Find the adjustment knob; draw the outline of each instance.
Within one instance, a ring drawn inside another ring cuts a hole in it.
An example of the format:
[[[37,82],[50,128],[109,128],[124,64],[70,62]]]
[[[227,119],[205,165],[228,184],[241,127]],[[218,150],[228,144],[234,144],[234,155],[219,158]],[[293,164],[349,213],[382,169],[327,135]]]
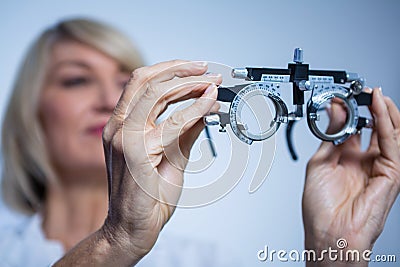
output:
[[[293,62],[298,63],[298,64],[303,63],[303,50],[300,48],[295,48],[294,53],[294,55]]]
[[[236,68],[232,69],[231,75],[233,78],[244,79],[248,79],[248,72],[246,68]]]

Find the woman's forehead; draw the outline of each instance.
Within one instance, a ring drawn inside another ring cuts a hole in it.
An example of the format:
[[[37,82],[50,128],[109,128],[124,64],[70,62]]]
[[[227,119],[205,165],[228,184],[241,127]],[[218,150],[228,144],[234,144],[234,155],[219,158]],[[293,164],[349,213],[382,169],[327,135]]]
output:
[[[51,64],[50,63],[51,69],[53,69],[65,66],[74,66],[88,68],[105,67],[109,67],[120,68],[120,64],[115,60],[109,56],[90,46],[86,44],[77,41],[71,40],[64,40],[55,43],[52,49],[50,58]]]

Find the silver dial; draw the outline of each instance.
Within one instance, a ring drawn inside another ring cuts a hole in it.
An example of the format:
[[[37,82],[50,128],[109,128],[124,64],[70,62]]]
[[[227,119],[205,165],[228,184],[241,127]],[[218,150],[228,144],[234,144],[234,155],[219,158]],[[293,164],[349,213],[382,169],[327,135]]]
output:
[[[248,144],[250,144],[254,141],[259,141],[267,139],[277,131],[281,123],[287,122],[288,118],[288,111],[286,105],[280,97],[280,82],[255,82],[245,87],[237,93],[232,102],[230,108],[229,117],[232,130],[239,139]],[[271,112],[268,102],[272,103],[275,114],[271,116],[267,116]]]
[[[342,86],[334,85],[325,85],[315,89],[313,95],[308,104],[307,111],[307,119],[310,129],[315,136],[325,141],[331,141],[335,144],[343,143],[346,140],[353,134],[357,133],[357,127],[359,115],[358,105],[351,92],[349,89]],[[344,108],[347,113],[346,119],[342,127],[334,132],[327,132],[319,126],[319,123],[322,119],[319,112],[324,109],[325,105],[335,98],[339,99],[339,103],[341,101]]]

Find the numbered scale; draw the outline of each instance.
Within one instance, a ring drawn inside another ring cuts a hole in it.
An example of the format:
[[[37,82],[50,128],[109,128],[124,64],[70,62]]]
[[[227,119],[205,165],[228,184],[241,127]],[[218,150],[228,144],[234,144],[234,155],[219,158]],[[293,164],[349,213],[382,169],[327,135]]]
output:
[[[310,70],[309,65],[303,63],[303,51],[296,47],[294,55],[294,63],[289,63],[287,69],[264,68],[238,68],[232,70],[232,77],[242,80],[243,84],[227,87],[219,86],[217,100],[224,102],[230,102],[229,114],[220,112],[211,114],[203,119],[206,125],[220,125],[220,131],[224,132],[227,124],[229,124],[233,132],[240,140],[249,145],[256,141],[262,141],[274,135],[282,123],[287,124],[286,133],[288,147],[293,159],[297,159],[292,140],[292,132],[294,123],[303,117],[304,93],[309,90],[311,94],[306,107],[306,118],[311,132],[318,138],[324,141],[331,141],[336,145],[344,142],[352,135],[356,134],[364,127],[373,127],[373,121],[360,116],[358,107],[362,105],[372,105],[372,95],[363,91],[365,81],[357,74],[344,71],[320,70]],[[342,126],[332,132],[325,130],[331,118],[321,116],[321,112],[329,110],[330,102],[340,105],[346,113],[346,119]],[[294,110],[289,112],[286,104],[281,96],[282,84],[292,84],[292,91]],[[245,116],[244,110],[251,114],[255,110],[264,110],[268,114],[271,105],[273,107],[272,116],[265,121],[254,116]],[[329,120],[322,124],[321,120]],[[256,97],[259,102],[253,102]]]

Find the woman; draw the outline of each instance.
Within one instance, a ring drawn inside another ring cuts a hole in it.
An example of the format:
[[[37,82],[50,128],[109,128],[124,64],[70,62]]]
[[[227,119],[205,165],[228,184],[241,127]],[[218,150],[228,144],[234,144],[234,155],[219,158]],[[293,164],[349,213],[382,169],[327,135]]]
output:
[[[62,22],[44,33],[30,50],[18,76],[3,125],[3,151],[4,157],[3,194],[6,202],[15,209],[34,216],[44,240],[58,240],[64,255],[55,265],[72,266],[128,266],[136,264],[151,250],[162,228],[174,212],[174,206],[162,203],[177,203],[181,191],[168,188],[169,183],[182,185],[183,172],[192,145],[203,127],[201,117],[209,112],[218,108],[216,101],[217,92],[215,84],[221,83],[220,75],[203,75],[207,70],[206,64],[199,62],[172,61],[160,63],[153,66],[138,68],[143,65],[137,52],[122,35],[106,26],[89,20],[71,20]],[[338,147],[325,142],[309,163],[303,201],[304,223],[306,234],[306,247],[321,250],[332,244],[340,237],[346,237],[351,248],[360,249],[370,248],[382,230],[388,211],[399,193],[400,183],[400,158],[398,146],[400,122],[399,112],[391,100],[384,98],[379,90],[374,90],[374,102],[371,108],[377,127],[371,142],[370,150],[364,153],[359,151],[359,141],[357,136]],[[197,98],[193,105],[173,115],[159,125],[154,122],[169,103],[177,102],[189,98]],[[23,224],[24,234],[29,235],[29,227]],[[340,111],[333,108],[332,112],[343,118]],[[143,185],[152,194],[154,198],[142,189]],[[381,192],[388,198],[380,198]],[[352,160],[342,161],[350,156]],[[11,240],[16,243],[15,235]]]
[[[165,218],[139,227],[130,238],[143,240],[150,243],[135,242],[135,249],[126,246],[126,251],[138,253],[132,263],[144,255],[144,251],[152,246],[159,231],[172,211],[165,205],[157,204],[137,187],[132,178],[116,176],[123,174],[131,175],[122,160],[122,155],[113,150],[114,159],[107,158],[113,179],[113,185],[123,181],[125,187],[121,189],[111,187],[110,203],[121,208],[108,209],[108,186],[102,139],[102,132],[114,109],[133,70],[143,65],[139,54],[125,36],[107,26],[89,20],[68,20],[44,32],[30,50],[18,76],[3,125],[3,145],[4,163],[3,196],[10,207],[29,215],[36,214],[35,219],[28,225],[41,225],[39,235],[43,235],[46,240],[55,240],[62,245],[61,250],[68,251],[81,240],[93,233],[103,236],[104,243],[120,241],[115,236],[125,236],[125,223],[134,223],[126,218],[122,207],[132,210],[127,200],[117,204],[124,199],[119,197],[114,199],[113,195],[136,194],[135,198],[130,200],[136,208],[161,209],[165,212]],[[131,82],[133,86],[142,77],[161,72],[151,80],[172,79],[161,75],[201,75],[207,70],[203,63],[181,64],[185,62],[174,61],[153,66],[150,71],[137,70]],[[136,92],[136,88],[124,93],[125,102],[121,101],[108,125],[104,135],[105,143],[116,144],[112,140],[115,130],[119,130],[115,126],[126,114],[130,100]],[[205,82],[182,89],[191,91],[193,96],[200,96],[210,84],[220,82],[219,76],[202,76]],[[201,123],[197,123],[188,133],[183,135],[187,154],[193,141],[201,130]],[[182,179],[182,171],[176,171],[163,161],[160,171],[171,172],[172,178]],[[168,127],[174,130],[180,117],[173,117],[164,124],[164,133],[168,133]],[[208,110],[215,103],[204,97],[195,105]],[[43,242],[53,254],[59,254],[60,246]],[[32,249],[26,244],[21,244],[22,256]],[[9,249],[4,251],[2,260],[13,256]],[[182,65],[167,72],[162,72],[167,66]],[[139,144],[135,144],[135,151],[145,155]],[[172,101],[179,100],[174,93],[166,96]],[[146,237],[140,228],[148,229],[152,236]],[[152,84],[159,87],[167,84],[160,80]],[[215,87],[210,87],[208,94],[215,97]],[[123,257],[108,257],[115,263]],[[134,159],[133,163],[144,163],[144,159]],[[28,238],[32,233],[28,232],[19,239]],[[9,241],[18,240],[17,236],[10,236]],[[142,168],[140,175],[150,171]],[[105,147],[108,154],[114,148]],[[43,258],[48,254],[43,250]],[[148,103],[141,99],[140,104]],[[135,220],[141,219],[138,213]],[[164,135],[164,142],[169,135]],[[22,266],[26,259],[22,258]],[[191,115],[186,112],[181,115]],[[109,215],[105,224],[108,210]],[[131,256],[136,254],[126,253]]]

